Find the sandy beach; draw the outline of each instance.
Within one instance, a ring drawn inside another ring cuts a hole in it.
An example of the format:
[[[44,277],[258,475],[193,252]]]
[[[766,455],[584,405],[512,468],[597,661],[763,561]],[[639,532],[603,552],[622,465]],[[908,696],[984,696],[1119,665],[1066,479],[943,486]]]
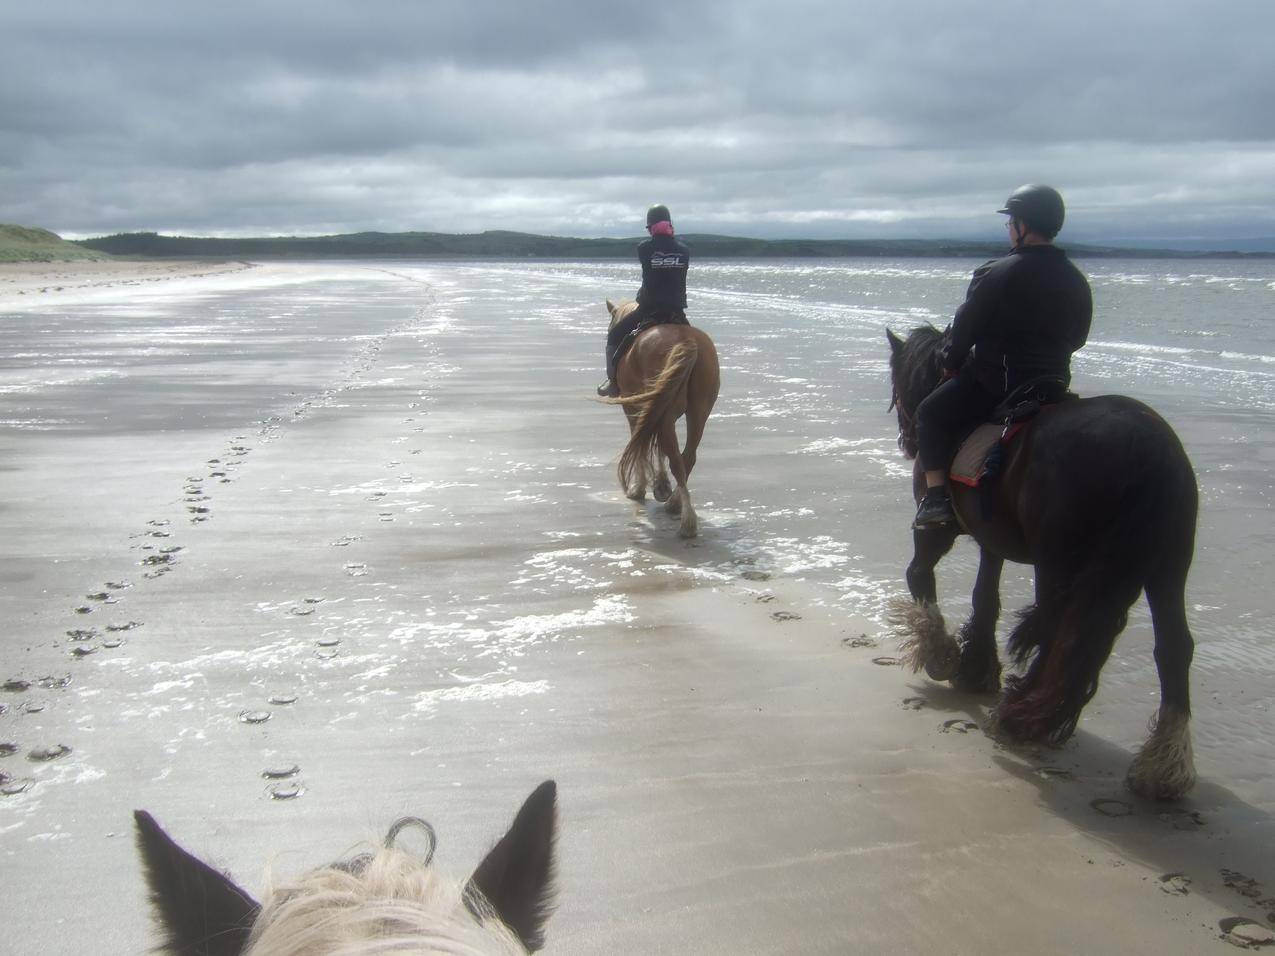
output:
[[[556,779],[561,807],[559,893],[547,953],[1221,953],[1275,942],[1275,804],[1268,767],[1239,766],[1217,751],[1197,754],[1202,779],[1177,805],[1140,802],[1122,788],[1139,725],[1117,738],[1087,723],[1062,750],[1007,750],[978,730],[989,703],[903,671],[891,636],[869,618],[848,616],[803,572],[740,556],[716,514],[749,494],[750,464],[736,419],[711,424],[691,488],[703,505],[701,537],[687,543],[657,505],[626,502],[612,476],[624,429],[619,411],[589,402],[602,340],[570,331],[552,337],[495,304],[510,292],[390,264],[75,263],[0,267],[0,322],[78,302],[144,311],[177,296],[190,322],[237,315],[242,289],[270,290],[269,314],[301,312],[289,298],[303,291],[341,334],[303,354],[298,340],[270,339],[268,371],[247,371],[230,336],[198,331],[224,352],[171,360],[216,385],[196,404],[171,368],[132,375],[140,392],[101,417],[84,407],[57,412],[73,433],[51,426],[0,432],[1,742],[13,748],[0,762],[10,794],[0,798],[0,881],[7,910],[6,953],[143,953],[153,940],[131,830],[131,811],[146,808],[181,842],[258,892],[266,865],[291,873],[338,858],[404,813],[427,817],[440,833],[438,865],[460,875],[474,865],[537,782]],[[1143,698],[1108,710],[1150,717],[1158,691],[1148,684]]]
[[[147,261],[104,260],[22,263],[0,262],[0,306],[23,301],[18,297],[60,294],[64,300],[77,293],[99,293],[105,290],[141,287],[172,280],[228,275],[252,268],[252,264],[243,262],[168,260]]]

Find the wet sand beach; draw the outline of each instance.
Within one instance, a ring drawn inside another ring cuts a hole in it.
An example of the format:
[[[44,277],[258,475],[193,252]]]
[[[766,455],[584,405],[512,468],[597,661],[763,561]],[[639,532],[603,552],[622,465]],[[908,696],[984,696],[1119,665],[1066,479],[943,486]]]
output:
[[[903,566],[909,541],[878,532],[873,512],[906,528],[906,487],[857,500],[842,457],[796,464],[760,407],[745,360],[723,348],[723,401],[710,425],[691,484],[702,536],[683,542],[659,506],[624,500],[612,467],[626,431],[619,411],[587,400],[599,376],[603,297],[622,297],[633,277],[618,266],[613,289],[565,270],[547,303],[479,265],[286,264],[81,272],[58,292],[40,270],[0,269],[0,318],[29,349],[47,349],[52,387],[10,384],[0,430],[0,683],[0,775],[0,883],[6,903],[5,952],[143,953],[153,939],[131,832],[133,809],[147,808],[176,839],[259,893],[266,864],[289,874],[337,858],[405,813],[429,818],[440,834],[437,865],[460,876],[475,864],[537,782],[559,782],[559,893],[547,953],[1203,953],[1268,939],[1275,917],[1270,739],[1199,747],[1199,785],[1178,805],[1144,803],[1123,790],[1123,775],[1157,700],[1144,626],[1133,665],[1112,657],[1112,685],[1137,691],[1095,701],[1093,715],[1063,749],[1006,750],[978,730],[989,703],[905,672],[877,616],[848,612],[844,598],[871,555]],[[1241,678],[1222,689],[1206,669],[1196,683],[1202,707],[1251,712],[1251,727],[1270,730],[1267,685]],[[819,533],[806,528],[824,509],[848,517]],[[760,515],[791,532],[758,543]],[[838,591],[811,571],[824,562],[845,578]],[[889,453],[893,435],[885,418],[871,454]]]

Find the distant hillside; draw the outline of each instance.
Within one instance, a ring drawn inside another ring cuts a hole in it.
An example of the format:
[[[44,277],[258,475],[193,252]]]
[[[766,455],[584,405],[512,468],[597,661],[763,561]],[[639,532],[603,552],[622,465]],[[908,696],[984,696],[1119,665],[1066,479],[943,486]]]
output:
[[[57,235],[44,229],[8,224],[0,224],[0,262],[41,262],[75,260],[99,260],[109,258],[102,251],[89,249],[62,239]]]
[[[373,232],[315,237],[211,238],[168,236],[151,233],[128,233],[78,241],[83,248],[117,256],[162,258],[309,259],[334,258],[534,258],[585,259],[633,257],[637,238],[605,239],[554,237],[503,231],[490,231],[477,234],[453,234],[422,232],[387,233]],[[696,256],[710,258],[871,257],[941,257],[990,258],[1005,253],[1004,243],[955,240],[770,240],[694,234],[682,236]],[[1079,257],[1203,258],[1241,254],[1102,247],[1065,244],[1068,252]]]

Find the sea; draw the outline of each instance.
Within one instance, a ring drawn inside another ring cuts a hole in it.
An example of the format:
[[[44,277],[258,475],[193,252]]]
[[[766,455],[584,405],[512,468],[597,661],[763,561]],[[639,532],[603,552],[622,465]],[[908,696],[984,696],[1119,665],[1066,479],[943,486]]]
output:
[[[452,624],[401,631],[401,641],[430,639],[437,649],[506,641],[531,592],[587,595],[571,625],[640,615],[640,603],[607,594],[617,574],[676,573],[705,588],[750,568],[760,578],[799,580],[824,604],[881,626],[890,600],[906,594],[902,572],[910,556],[911,465],[899,452],[888,373],[886,332],[948,323],[978,262],[955,259],[694,260],[690,274],[688,316],[715,339],[723,383],[690,485],[702,529],[696,542],[673,544],[673,523],[652,507],[635,515],[615,485],[613,467],[627,431],[619,411],[590,400],[602,372],[607,300],[630,298],[637,287],[637,263],[610,261],[338,262],[285,281],[253,275],[190,287],[151,287],[0,310],[0,447],[9,476],[33,468],[75,471],[87,488],[94,475],[84,448],[150,440],[158,450],[225,443],[232,449],[276,441],[318,414],[343,414],[357,430],[361,394],[411,383],[420,420],[447,421],[456,441],[481,447],[495,434],[508,444],[464,457],[451,477],[455,487],[492,488],[480,507],[447,505],[447,484],[412,482],[410,460],[392,462],[383,486],[344,489],[400,504],[399,515],[433,513],[436,527],[462,533],[480,558],[449,583],[448,602],[475,609],[460,641]],[[1201,493],[1197,545],[1188,591],[1189,620],[1197,645],[1193,676],[1198,750],[1245,749],[1254,787],[1273,777],[1269,749],[1254,745],[1273,736],[1275,520],[1275,260],[1079,260],[1094,289],[1095,315],[1088,344],[1073,359],[1073,389],[1085,395],[1124,393],[1150,404],[1176,429],[1194,465]],[[1147,607],[1137,603],[1085,719],[1132,746],[1140,739],[1158,696]],[[978,552],[963,541],[938,569],[942,607],[953,624],[967,614]],[[1031,596],[1031,570],[1010,566],[1005,573],[1001,638]],[[0,502],[7,561],[28,561],[22,517]],[[517,562],[474,572],[485,548],[508,547],[510,528],[522,529]],[[39,604],[19,573],[4,577],[14,615]],[[344,622],[346,635],[395,629],[373,610]],[[40,638],[10,626],[7,668],[18,670],[17,643]],[[440,446],[409,449],[419,463],[457,453]],[[337,468],[344,452],[339,444],[328,451]],[[51,513],[63,503],[31,500]]]

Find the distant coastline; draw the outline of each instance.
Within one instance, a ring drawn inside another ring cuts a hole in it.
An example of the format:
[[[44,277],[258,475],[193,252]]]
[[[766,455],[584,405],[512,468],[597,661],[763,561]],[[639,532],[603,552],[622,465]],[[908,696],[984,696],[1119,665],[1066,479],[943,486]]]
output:
[[[132,258],[336,259],[363,258],[443,259],[593,259],[632,258],[638,237],[622,239],[556,237],[504,231],[490,231],[474,234],[418,232],[385,233],[371,232],[313,237],[224,238],[169,236],[149,232],[125,233],[73,242],[88,251]],[[907,258],[991,258],[1005,253],[1005,243],[958,240],[842,240],[792,239],[772,240],[689,233],[682,237],[700,258],[832,258],[855,257]],[[1061,243],[1076,258],[1207,259],[1275,259],[1275,252],[1209,251],[1112,247]]]

